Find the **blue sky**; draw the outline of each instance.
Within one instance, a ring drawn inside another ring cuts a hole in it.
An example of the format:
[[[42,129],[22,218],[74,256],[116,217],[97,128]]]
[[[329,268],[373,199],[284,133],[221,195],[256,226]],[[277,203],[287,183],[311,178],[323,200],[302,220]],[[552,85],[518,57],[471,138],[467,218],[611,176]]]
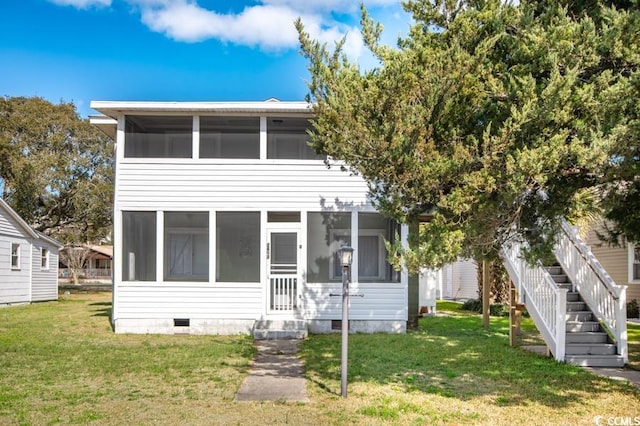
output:
[[[191,101],[255,101],[275,97],[282,100],[302,100],[307,92],[305,81],[308,75],[304,58],[300,57],[293,19],[300,16],[311,34],[318,39],[331,42],[347,34],[346,52],[364,66],[373,64],[364,51],[358,28],[360,2],[355,0],[71,0],[1,0],[0,8],[0,96],[40,96],[56,103],[61,100],[74,102],[83,118],[94,112],[88,107],[91,100]],[[408,30],[409,16],[402,11],[399,0],[364,0],[371,15],[385,26],[383,41],[393,45],[398,35]]]

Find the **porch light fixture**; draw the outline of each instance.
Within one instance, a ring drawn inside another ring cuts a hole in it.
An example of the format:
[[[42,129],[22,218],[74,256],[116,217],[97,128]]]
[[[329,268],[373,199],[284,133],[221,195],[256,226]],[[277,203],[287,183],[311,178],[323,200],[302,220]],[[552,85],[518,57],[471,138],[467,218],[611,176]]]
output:
[[[343,271],[342,272],[342,282],[343,286],[342,297],[342,325],[341,330],[342,334],[341,363],[341,394],[343,398],[347,397],[348,343],[349,321],[349,315],[348,311],[349,303],[349,270],[351,266],[353,258],[353,253],[354,249],[348,245],[343,245],[340,250],[340,257]]]
[[[340,254],[341,264],[344,267],[350,267],[352,264],[353,257],[353,253],[354,249],[348,245],[343,245],[340,250]]]

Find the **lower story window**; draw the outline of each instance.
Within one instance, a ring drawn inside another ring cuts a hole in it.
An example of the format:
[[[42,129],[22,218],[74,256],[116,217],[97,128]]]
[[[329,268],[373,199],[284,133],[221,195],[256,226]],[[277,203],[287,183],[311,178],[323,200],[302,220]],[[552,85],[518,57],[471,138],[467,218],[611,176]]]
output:
[[[216,216],[216,282],[260,282],[260,212],[218,212]]]
[[[165,212],[164,217],[164,281],[209,281],[209,212]]]
[[[128,211],[122,212],[122,281],[156,281],[156,212]]]
[[[11,243],[11,269],[20,269],[20,244],[16,243]]]

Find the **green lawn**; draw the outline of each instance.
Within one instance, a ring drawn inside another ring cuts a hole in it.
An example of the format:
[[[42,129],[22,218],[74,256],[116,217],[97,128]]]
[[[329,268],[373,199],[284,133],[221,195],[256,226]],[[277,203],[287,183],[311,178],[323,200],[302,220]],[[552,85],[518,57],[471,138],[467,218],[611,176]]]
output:
[[[234,396],[256,351],[249,337],[126,335],[114,335],[109,324],[110,293],[95,294],[72,294],[69,300],[0,309],[0,425],[95,424],[158,424],[165,425],[204,424],[593,424],[594,416],[640,416],[640,391],[630,385],[595,376],[583,370],[508,346],[508,319],[493,318],[490,332],[483,331],[479,315],[459,312],[456,305],[440,304],[440,311],[447,310],[452,316],[420,319],[420,330],[403,335],[351,335],[350,340],[349,399],[340,399],[340,335],[313,335],[301,346],[301,355],[305,362],[310,404],[277,403],[235,403]],[[629,335],[637,358],[640,328],[630,327]],[[533,327],[525,320],[523,341],[536,339]]]

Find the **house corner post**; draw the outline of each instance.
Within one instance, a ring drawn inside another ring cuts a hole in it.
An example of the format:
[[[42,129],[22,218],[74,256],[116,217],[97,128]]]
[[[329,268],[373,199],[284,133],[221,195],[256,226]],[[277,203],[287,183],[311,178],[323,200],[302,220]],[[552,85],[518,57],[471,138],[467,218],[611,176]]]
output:
[[[407,307],[408,311],[407,324],[407,329],[411,330],[415,330],[418,328],[419,312],[419,274],[409,272],[408,277],[408,285],[407,283],[408,290]],[[409,235],[413,234],[417,235],[419,231],[419,222],[417,219],[409,222]]]

